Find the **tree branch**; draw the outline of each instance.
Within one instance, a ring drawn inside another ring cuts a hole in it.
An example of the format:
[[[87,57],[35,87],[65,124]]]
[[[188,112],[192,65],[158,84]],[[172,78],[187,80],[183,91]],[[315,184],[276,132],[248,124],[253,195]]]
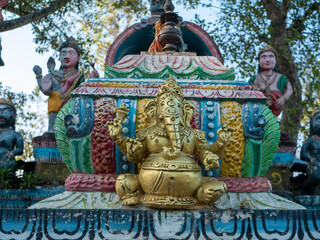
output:
[[[290,38],[294,38],[301,34],[305,29],[306,27],[304,23],[315,11],[320,11],[320,4],[318,3],[313,3],[306,11],[304,15],[293,20],[291,26],[286,30],[287,34]]]
[[[7,5],[2,9],[4,10],[20,16],[22,15],[26,15],[31,13],[30,12],[25,10],[26,9],[19,9],[15,8],[15,4],[13,3],[11,3]]]
[[[289,11],[290,3],[292,1],[288,0],[283,0],[281,6],[281,14],[284,19],[287,17],[288,9]]]
[[[23,26],[38,20],[42,19],[55,12],[63,7],[69,2],[72,0],[55,0],[50,6],[39,11],[36,11],[12,20],[11,20],[0,22],[0,32],[3,32],[15,29]]]

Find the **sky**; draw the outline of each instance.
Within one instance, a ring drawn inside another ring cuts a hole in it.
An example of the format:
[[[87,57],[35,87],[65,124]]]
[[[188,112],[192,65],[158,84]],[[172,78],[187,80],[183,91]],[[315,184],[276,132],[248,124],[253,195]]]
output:
[[[13,30],[1,33],[0,33],[2,48],[1,56],[5,64],[5,66],[0,67],[0,80],[4,86],[9,86],[13,92],[23,92],[29,94],[34,90],[37,84],[35,76],[32,69],[33,69],[34,65],[39,65],[42,69],[43,76],[49,72],[46,66],[47,61],[54,51],[42,54],[35,53],[36,45],[33,41],[32,29],[30,24],[23,27]],[[207,10],[199,9],[186,11],[180,6],[176,6],[175,10],[184,20],[191,21],[194,19],[194,14],[201,12],[201,16],[205,15],[210,19],[214,18],[215,12],[218,9]],[[57,63],[57,67],[59,66],[58,59],[55,59]]]
[[[17,92],[31,93],[35,88],[37,84],[35,76],[32,70],[34,65],[39,65],[42,69],[45,74],[47,70],[46,65],[47,60],[51,55],[53,53],[46,53],[42,55],[36,53],[35,50],[36,46],[34,42],[30,25],[28,25],[11,31],[5,32],[0,34],[1,39],[2,49],[1,56],[5,64],[4,66],[0,67],[0,80],[4,86],[8,86],[12,88],[12,91]]]

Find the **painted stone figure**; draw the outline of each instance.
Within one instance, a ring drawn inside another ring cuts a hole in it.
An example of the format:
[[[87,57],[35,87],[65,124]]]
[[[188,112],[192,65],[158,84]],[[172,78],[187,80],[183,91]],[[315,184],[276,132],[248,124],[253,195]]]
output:
[[[267,99],[266,103],[272,111],[275,116],[279,116],[283,109],[286,101],[289,99],[293,92],[292,87],[288,79],[283,75],[278,73],[276,67],[276,60],[277,54],[275,50],[269,45],[265,45],[260,51],[258,55],[259,65],[258,70],[258,74],[250,78],[249,83],[252,85],[254,85],[266,95]]]
[[[0,99],[0,169],[6,168],[11,170],[13,173],[16,165],[15,155],[21,155],[23,152],[24,143],[23,138],[20,133],[16,132],[15,129],[16,109],[12,102],[4,99]]]
[[[312,193],[315,187],[320,184],[320,110],[315,110],[312,115],[310,122],[310,136],[304,143],[301,150],[301,160],[308,162],[309,164],[306,170],[307,178],[304,184],[303,188],[308,192]]]
[[[219,156],[213,152],[220,153],[220,149],[224,147],[231,135],[230,131],[225,124],[217,134],[219,139],[215,143],[210,146],[206,140],[204,132],[191,128],[190,123],[195,107],[188,101],[184,99],[181,88],[173,78],[169,77],[165,83],[160,87],[156,98],[149,101],[146,105],[144,110],[149,120],[149,126],[136,132],[136,139],[126,138],[121,134],[122,130],[121,122],[126,118],[128,109],[123,105],[116,109],[116,118],[112,121],[108,122],[108,126],[110,135],[120,149],[127,157],[130,162],[137,163],[142,163],[139,175],[125,174],[119,176],[116,183],[116,191],[121,200],[123,205],[136,205],[140,203],[150,207],[165,208],[191,208],[199,204],[207,204],[212,203],[221,197],[226,191],[226,185],[221,181],[208,177],[203,177],[201,173],[201,168],[194,159],[194,154],[199,155],[199,160],[204,166],[207,171],[219,167]]]
[[[42,69],[38,66],[34,66],[33,71],[35,72],[37,81],[40,89],[44,94],[49,96],[48,104],[49,122],[48,132],[53,132],[54,124],[56,116],[60,109],[70,98],[70,93],[84,81],[84,75],[80,73],[78,69],[78,65],[80,60],[80,56],[82,51],[78,44],[72,36],[64,42],[59,46],[58,50],[60,53],[60,58],[61,66],[59,70],[55,70],[55,62],[52,57],[48,59],[47,65],[50,73],[42,78]]]

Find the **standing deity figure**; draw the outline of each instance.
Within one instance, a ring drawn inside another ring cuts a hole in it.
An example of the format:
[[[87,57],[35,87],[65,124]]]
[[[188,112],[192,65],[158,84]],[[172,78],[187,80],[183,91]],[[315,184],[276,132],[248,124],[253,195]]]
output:
[[[254,85],[260,90],[264,93],[267,98],[266,104],[271,110],[276,117],[279,116],[283,109],[286,101],[289,99],[293,92],[292,87],[288,79],[284,75],[277,73],[276,62],[277,53],[275,49],[268,45],[265,45],[259,52],[258,57],[259,63],[258,70],[258,74],[250,78],[249,84]]]
[[[160,87],[156,98],[149,101],[145,106],[144,111],[149,120],[149,126],[137,131],[135,139],[127,138],[122,135],[122,122],[126,118],[128,110],[124,104],[115,109],[116,117],[113,121],[108,122],[108,127],[111,138],[115,141],[121,152],[125,154],[130,162],[142,164],[138,175],[128,174],[120,175],[116,182],[116,191],[121,200],[123,205],[136,205],[140,203],[150,207],[171,209],[192,208],[198,205],[212,203],[221,197],[226,191],[226,184],[211,177],[203,177],[200,166],[195,160],[196,154],[207,171],[219,167],[219,155],[230,137],[231,133],[226,124],[217,131],[218,139],[214,144],[209,145],[205,137],[205,133],[199,130],[193,129],[190,124],[195,108],[192,103],[184,99],[182,90],[174,78],[169,77],[165,83]]]
[[[307,175],[307,179],[304,183],[304,189],[308,192],[312,193],[315,187],[320,184],[320,110],[315,110],[312,115],[310,122],[310,137],[308,137],[302,146],[300,156],[301,160],[308,162],[309,164],[306,171]]]
[[[0,99],[0,169],[6,168],[11,170],[13,174],[15,169],[16,165],[15,155],[21,155],[23,152],[24,143],[23,138],[20,133],[16,132],[15,130],[16,108],[12,102],[4,99]]]
[[[55,119],[60,109],[70,98],[70,93],[84,81],[84,75],[79,72],[78,68],[80,57],[82,51],[78,44],[72,36],[64,42],[59,46],[58,50],[60,53],[60,58],[61,66],[59,70],[55,70],[55,63],[54,58],[50,57],[47,63],[47,65],[49,72],[46,76],[42,77],[42,70],[38,65],[34,66],[33,70],[36,75],[36,78],[40,89],[45,95],[49,96],[48,102],[49,124],[48,128],[48,132],[53,132],[54,128]]]

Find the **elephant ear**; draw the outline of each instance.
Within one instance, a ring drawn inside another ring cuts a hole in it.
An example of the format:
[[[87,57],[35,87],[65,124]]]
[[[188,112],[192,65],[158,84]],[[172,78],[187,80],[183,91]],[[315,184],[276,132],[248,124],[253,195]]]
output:
[[[153,99],[151,100],[145,105],[144,112],[147,115],[150,125],[151,126],[155,124],[156,124],[157,106],[156,100]]]
[[[182,112],[182,116],[183,122],[186,126],[190,126],[191,121],[194,113],[195,107],[191,102],[185,100],[183,101]]]

